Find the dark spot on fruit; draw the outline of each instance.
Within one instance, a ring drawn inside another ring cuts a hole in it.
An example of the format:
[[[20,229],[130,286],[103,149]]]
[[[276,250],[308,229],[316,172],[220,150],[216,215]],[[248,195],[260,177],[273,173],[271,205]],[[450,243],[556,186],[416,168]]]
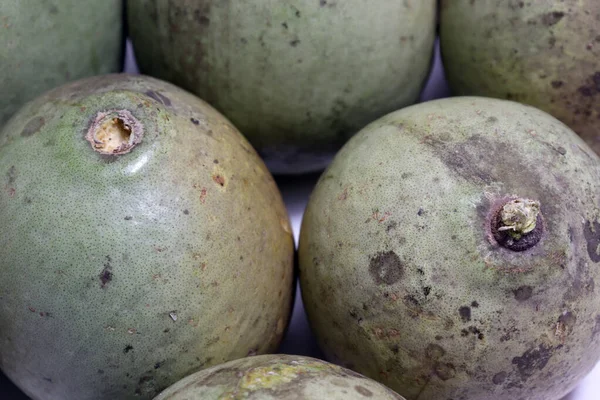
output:
[[[194,13],[194,20],[201,25],[206,27],[207,26],[210,24],[210,20],[207,16],[203,15],[202,11],[200,10],[195,10]]]
[[[434,366],[434,371],[437,376],[442,380],[445,381],[450,379],[454,377],[456,374],[455,368],[453,364],[449,363],[447,363],[437,362]]]
[[[418,216],[422,216],[424,214],[424,210],[421,208],[420,207],[417,213]]]
[[[531,286],[524,285],[519,287],[513,291],[514,296],[517,301],[523,301],[527,300],[532,297],[533,289]]]
[[[16,178],[16,170],[15,166],[11,166],[7,172],[8,184],[11,185],[15,182]]]
[[[189,210],[185,209],[184,211],[183,209],[183,213],[186,215],[189,215]]]
[[[465,323],[471,321],[471,308],[467,306],[464,306],[459,308],[459,313],[461,318],[464,324]]]
[[[43,381],[44,380],[48,382],[51,383],[53,382],[51,378],[43,377]]]
[[[507,373],[503,371],[494,375],[492,381],[495,385],[499,385],[503,383],[506,379],[507,375]]]
[[[190,118],[190,121],[195,125],[199,125],[199,120],[198,120],[194,118]]]
[[[111,263],[110,265],[111,260],[110,256],[106,256],[107,261],[106,262],[102,271],[99,276],[99,277],[101,281],[101,288],[105,288],[106,284],[107,284],[111,281],[113,277],[112,268]]]
[[[595,318],[595,324],[592,330],[592,339],[594,339],[600,332],[600,315],[597,315]]]
[[[546,14],[542,16],[542,23],[547,26],[551,26],[556,24],[557,23],[564,17],[565,13],[563,12],[554,11]]]
[[[156,364],[155,362],[154,369],[159,369],[162,365],[163,362],[157,362]]]
[[[369,270],[371,276],[377,284],[385,284],[390,285],[399,281],[404,276],[404,266],[397,254],[392,251],[385,252],[381,252],[373,256],[370,261]]]
[[[356,391],[363,396],[368,397],[372,397],[373,393],[367,389],[359,385],[355,386],[355,388]]]
[[[552,356],[554,348],[542,344],[535,348],[529,349],[522,355],[518,357],[514,357],[512,360],[512,364],[516,366],[522,381],[525,381],[534,374],[536,370],[543,370]]]
[[[150,90],[145,92],[146,95],[156,101],[163,105],[167,106],[171,106],[171,102],[169,98],[160,93],[156,91],[155,91]]]
[[[429,344],[426,349],[425,352],[426,358],[431,360],[436,361],[442,357],[446,354],[446,351],[440,346],[436,344]]]
[[[396,221],[390,221],[386,228],[386,232],[390,232],[392,230],[396,229],[398,224],[397,223]]]
[[[213,162],[215,164],[219,164],[219,160],[218,159],[214,159]]]
[[[291,41],[290,44],[292,47],[296,47],[299,43],[300,45],[300,41],[299,39],[295,39]]]
[[[23,137],[28,137],[34,134],[40,130],[43,126],[45,123],[45,118],[40,116],[33,118],[25,125],[20,135]]]
[[[126,216],[123,218],[127,221],[129,221],[133,219],[133,217],[131,216]]]
[[[98,369],[97,372],[99,374],[104,374],[104,370],[100,369]]]
[[[583,227],[584,236],[587,243],[587,251],[590,259],[594,262],[600,262],[600,223],[597,221],[592,222],[590,221],[586,221]]]
[[[471,307],[475,308],[479,307],[479,303],[477,301],[473,301],[471,304]]]
[[[283,28],[287,30],[288,28],[288,26],[286,22],[285,22],[281,24]]]
[[[133,346],[131,345],[126,345],[126,346],[123,351],[124,354],[125,352],[125,354],[133,350]]]
[[[225,185],[225,180],[224,176],[217,174],[212,176],[213,180],[214,181],[222,187]]]
[[[428,287],[423,287],[423,292],[426,297],[430,294],[431,290],[431,287],[427,286]]]
[[[564,326],[570,331],[575,326],[577,318],[576,317],[572,312],[566,312],[559,317],[558,322]]]
[[[551,84],[553,88],[557,89],[563,86],[563,81],[558,80],[556,81],[552,81]]]

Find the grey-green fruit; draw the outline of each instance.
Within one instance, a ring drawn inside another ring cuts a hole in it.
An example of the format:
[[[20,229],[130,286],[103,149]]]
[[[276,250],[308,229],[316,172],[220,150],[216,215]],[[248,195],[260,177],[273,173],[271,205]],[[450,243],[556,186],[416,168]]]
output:
[[[441,0],[440,30],[441,49],[448,80],[453,91],[459,95],[475,95],[510,99],[535,106],[553,115],[569,126],[577,133],[600,155],[600,2],[596,0],[527,1],[515,0]]]
[[[293,270],[293,240],[286,210],[273,179],[254,150],[232,124],[210,106],[175,86],[144,76],[112,75],[85,79],[52,90],[20,109],[0,134],[0,368],[33,399],[53,400],[118,399],[148,399],[193,371],[251,354],[275,352],[286,327],[291,305]]]
[[[27,0],[0,2],[0,126],[26,102],[31,100],[46,91],[66,82],[89,76],[121,71],[124,41],[123,28],[123,0],[47,0],[43,1]]]
[[[405,399],[382,385],[350,370],[314,358],[288,355],[263,355],[236,360],[195,373],[176,383],[160,394],[155,400],[235,400],[239,399],[258,400],[364,400],[368,399],[387,400],[403,400]]]
[[[320,179],[304,215],[299,248],[301,289],[309,320],[327,356],[385,384],[410,400],[443,399],[550,400],[562,398],[594,365],[600,356],[600,296],[594,283],[600,279],[600,159],[575,133],[551,116],[532,107],[503,100],[469,97],[461,97],[423,103],[391,114],[367,126],[344,147]]]
[[[261,153],[272,172],[295,173],[321,169],[329,162],[332,155],[346,139],[374,119],[416,101],[429,70],[435,34],[435,0],[404,1],[378,0],[376,6],[363,0],[264,0],[242,1],[199,0],[163,1],[159,0],[130,0],[128,4],[129,25],[137,60],[143,72],[172,82],[195,93],[225,114]]]

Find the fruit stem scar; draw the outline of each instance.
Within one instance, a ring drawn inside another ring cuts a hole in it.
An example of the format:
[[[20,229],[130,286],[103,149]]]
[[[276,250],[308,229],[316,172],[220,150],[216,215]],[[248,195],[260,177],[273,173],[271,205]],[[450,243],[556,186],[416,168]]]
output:
[[[540,210],[540,204],[538,201],[519,198],[508,202],[502,207],[500,214],[501,221],[503,226],[496,228],[500,231],[507,231],[514,239],[519,240],[523,235],[535,230],[537,218]]]
[[[87,133],[86,138],[94,150],[102,154],[115,155],[125,154],[131,151],[141,141],[143,134],[143,126],[141,122],[133,116],[131,112],[127,110],[110,110],[97,113]]]
[[[501,205],[491,211],[490,219],[492,236],[496,243],[507,249],[518,252],[527,250],[535,246],[541,239],[544,233],[545,225],[539,201],[516,197],[505,198]]]

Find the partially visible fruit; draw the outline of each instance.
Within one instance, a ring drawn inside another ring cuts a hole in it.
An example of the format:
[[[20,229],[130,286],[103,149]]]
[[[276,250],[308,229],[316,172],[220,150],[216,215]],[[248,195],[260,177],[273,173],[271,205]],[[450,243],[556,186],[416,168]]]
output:
[[[31,100],[46,91],[67,82],[81,78],[113,72],[121,72],[124,47],[123,20],[123,0],[104,0],[100,1],[80,0],[45,0],[43,1],[0,1],[0,126],[26,102]]]
[[[535,106],[553,115],[569,126],[577,133],[600,155],[600,2],[596,0],[527,1],[517,0],[442,0],[440,26],[441,50],[448,80],[453,91],[458,95],[474,95],[509,99]]]
[[[334,400],[364,400],[368,399],[387,400],[403,400],[405,399],[382,385],[350,370],[316,359],[308,357],[284,355],[263,355],[236,360],[195,373],[174,384],[158,396],[154,400],[232,400],[237,399],[260,400],[319,400],[323,399]]]
[[[219,0],[184,0],[180,1],[130,0],[128,4],[129,26],[137,60],[142,72],[170,81],[196,94],[217,108],[234,123],[262,155],[271,170],[278,173],[297,173],[320,170],[327,164],[335,151],[352,135],[373,119],[416,101],[429,71],[435,34],[436,0],[407,1],[379,0],[376,5],[362,0],[326,1],[264,0],[224,2]]]

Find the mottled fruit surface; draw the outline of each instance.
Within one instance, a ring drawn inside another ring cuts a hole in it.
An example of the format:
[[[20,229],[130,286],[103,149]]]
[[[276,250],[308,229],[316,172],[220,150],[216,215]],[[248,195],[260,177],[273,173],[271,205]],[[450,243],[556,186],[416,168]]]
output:
[[[108,75],[77,81],[48,92],[19,110],[0,133],[0,362],[3,372],[34,399],[52,400],[119,399],[151,399],[168,386],[192,372],[236,358],[275,351],[287,325],[291,303],[293,272],[293,241],[285,207],[270,173],[247,141],[222,115],[194,96],[172,85],[144,76]]]
[[[600,155],[600,2],[596,0],[546,0],[542,1],[524,0],[441,0],[440,28],[441,48],[448,80],[453,91],[459,95],[474,95],[510,99],[535,106],[553,115],[569,126],[585,140]]]
[[[416,101],[429,71],[435,33],[435,0],[377,0],[377,6],[363,0],[274,0],[232,1],[210,0],[130,0],[128,4],[129,26],[138,63],[143,72],[172,82],[195,93],[225,114],[241,131],[261,154],[272,171],[280,173],[296,173],[322,169],[330,160],[332,155],[348,138],[374,119]]]
[[[594,283],[600,279],[600,159],[576,134],[558,120],[535,108],[508,101],[473,97],[457,97],[412,106],[378,119],[355,136],[341,151],[321,177],[307,207],[302,226],[299,249],[301,289],[310,322],[327,357],[387,385],[410,400],[462,399],[467,400],[555,400],[564,395],[592,368],[600,356],[600,296]]]
[[[78,0],[45,0],[43,1],[0,1],[0,126],[26,102],[31,100],[46,91],[66,82],[89,76],[121,71],[124,41],[123,30],[123,0],[86,1]]]
[[[236,360],[195,373],[174,384],[158,396],[155,400],[317,400],[325,399],[332,400],[364,400],[368,399],[387,400],[403,400],[405,399],[382,385],[351,370],[313,358],[289,355],[263,355]]]

